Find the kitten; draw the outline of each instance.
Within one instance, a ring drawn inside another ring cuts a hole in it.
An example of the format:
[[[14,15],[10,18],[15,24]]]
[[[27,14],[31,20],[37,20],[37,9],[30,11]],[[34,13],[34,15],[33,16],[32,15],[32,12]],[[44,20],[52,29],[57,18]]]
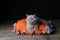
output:
[[[37,18],[36,14],[32,15],[25,15],[27,16],[26,20],[27,24],[27,28],[30,33],[33,33],[34,30],[33,29],[32,31],[33,27],[38,28],[38,21],[37,23],[38,17]]]

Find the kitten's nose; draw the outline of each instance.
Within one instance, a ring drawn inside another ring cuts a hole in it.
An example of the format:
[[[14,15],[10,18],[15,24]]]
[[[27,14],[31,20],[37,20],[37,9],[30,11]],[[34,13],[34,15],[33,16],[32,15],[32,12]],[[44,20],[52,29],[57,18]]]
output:
[[[30,22],[31,24],[31,21]]]

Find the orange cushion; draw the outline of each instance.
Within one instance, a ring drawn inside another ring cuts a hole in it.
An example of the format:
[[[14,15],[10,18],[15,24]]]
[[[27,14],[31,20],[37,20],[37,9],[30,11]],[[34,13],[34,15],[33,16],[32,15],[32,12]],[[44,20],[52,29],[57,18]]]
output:
[[[26,23],[26,19],[22,19],[17,22],[15,30],[24,31],[22,30],[27,30]],[[40,25],[38,29],[39,30],[44,31],[46,34],[46,23],[45,25],[44,23]],[[33,30],[37,30],[35,27]]]
[[[39,26],[39,30],[44,31],[44,34],[46,34],[46,24],[42,23],[44,24],[42,24]]]
[[[21,19],[23,20],[19,20],[16,25],[16,30],[20,30],[21,31],[26,30],[26,19]]]

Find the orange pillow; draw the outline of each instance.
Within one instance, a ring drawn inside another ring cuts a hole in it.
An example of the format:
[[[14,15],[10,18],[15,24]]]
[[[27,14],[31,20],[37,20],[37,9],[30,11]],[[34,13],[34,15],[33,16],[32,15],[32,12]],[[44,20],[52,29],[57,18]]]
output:
[[[42,34],[46,34],[46,24],[44,23],[39,26],[39,30],[43,31],[44,33]]]
[[[26,19],[22,19],[20,20],[16,23],[16,27],[15,30],[24,31],[22,30],[27,30],[26,23]],[[46,23],[45,25],[44,23],[40,25],[38,29],[39,30],[44,31],[44,34],[46,34]],[[37,30],[35,27],[33,30]]]
[[[26,19],[22,19],[18,21],[16,25],[16,28],[14,29],[19,30],[21,31],[26,30]]]

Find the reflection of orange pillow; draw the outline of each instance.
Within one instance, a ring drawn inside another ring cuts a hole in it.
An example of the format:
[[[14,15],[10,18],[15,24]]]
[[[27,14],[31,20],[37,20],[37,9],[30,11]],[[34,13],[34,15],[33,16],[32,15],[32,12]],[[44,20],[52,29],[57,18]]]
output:
[[[26,19],[22,19],[17,22],[15,30],[24,31],[22,30],[27,30],[26,23]],[[46,34],[46,24],[43,23],[43,24],[39,26],[38,30],[44,31]]]

